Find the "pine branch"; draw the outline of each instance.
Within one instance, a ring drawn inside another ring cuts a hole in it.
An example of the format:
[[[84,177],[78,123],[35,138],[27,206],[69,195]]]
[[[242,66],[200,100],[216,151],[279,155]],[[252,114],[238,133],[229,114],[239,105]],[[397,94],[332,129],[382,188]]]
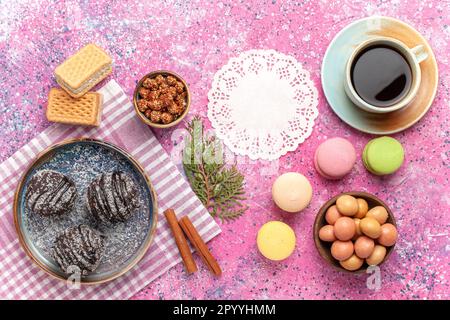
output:
[[[206,136],[204,133],[204,128],[200,117],[196,116],[186,127],[189,134],[185,139],[185,146],[183,152],[183,167],[189,182],[194,192],[206,207],[212,216],[219,217],[222,221],[227,220],[236,219],[246,211],[248,207],[242,203],[245,200],[244,177],[239,171],[236,166],[226,167],[224,163],[224,155],[221,142],[213,136]]]

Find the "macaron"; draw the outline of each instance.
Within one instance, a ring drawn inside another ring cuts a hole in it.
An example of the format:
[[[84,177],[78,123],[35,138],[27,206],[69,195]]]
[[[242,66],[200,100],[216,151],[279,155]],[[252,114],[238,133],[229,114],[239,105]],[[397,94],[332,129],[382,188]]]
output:
[[[334,180],[341,179],[351,171],[356,161],[356,151],[352,144],[344,138],[336,137],[327,140],[321,144],[319,146],[316,150],[314,158],[314,165],[319,174],[325,178]]]
[[[367,170],[376,175],[385,175],[392,174],[400,168],[404,161],[404,149],[399,141],[391,137],[385,136],[373,139],[367,143],[364,149],[362,157],[363,163]]]
[[[270,221],[263,225],[258,232],[257,237],[257,245],[258,249],[263,256],[271,260],[276,261],[284,260],[292,254],[295,248],[296,238],[294,231],[290,226],[280,221]]]
[[[298,212],[306,208],[310,203],[312,196],[312,187],[308,179],[302,174],[295,172],[289,172],[283,174],[276,179],[272,187],[272,196],[274,201],[279,208],[285,211],[293,213]]]

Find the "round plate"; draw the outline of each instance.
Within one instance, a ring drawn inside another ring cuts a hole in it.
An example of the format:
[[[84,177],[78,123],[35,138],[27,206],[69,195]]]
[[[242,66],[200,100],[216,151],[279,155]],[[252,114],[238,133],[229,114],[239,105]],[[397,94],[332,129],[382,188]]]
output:
[[[401,21],[392,18],[375,16],[359,20],[352,23],[339,32],[328,47],[323,60],[321,74],[323,90],[330,106],[339,118],[352,127],[364,132],[374,134],[389,134],[399,132],[408,128],[413,125],[423,117],[430,107],[437,92],[438,78],[438,70],[436,60],[432,50],[428,43],[418,31]],[[395,38],[401,41],[411,48],[420,44],[424,45],[430,56],[420,64],[422,76],[421,84],[417,95],[413,101],[406,107],[397,111],[386,114],[377,114],[365,112],[353,104],[344,91],[344,73],[347,60],[356,46],[362,42],[375,36],[382,36]]]
[[[68,227],[84,223],[96,229],[105,235],[105,250],[99,266],[95,271],[86,276],[80,278],[81,283],[91,284],[102,283],[117,278],[129,270],[142,258],[149,247],[156,229],[157,217],[157,203],[155,194],[150,181],[143,169],[127,152],[111,144],[97,140],[81,138],[65,141],[52,146],[40,153],[24,174],[17,188],[14,203],[14,212],[15,224],[21,244],[26,252],[39,267],[54,277],[65,280],[70,276],[64,273],[56,263],[51,256],[51,249],[57,235]],[[100,174],[115,170],[120,170],[130,175],[138,186],[140,207],[128,221],[111,225],[100,223],[87,213],[85,201],[85,191],[90,182]],[[74,181],[77,188],[77,197],[74,210],[69,214],[58,217],[45,217],[29,211],[25,204],[25,196],[29,181],[34,174],[45,169],[53,170],[65,174]]]

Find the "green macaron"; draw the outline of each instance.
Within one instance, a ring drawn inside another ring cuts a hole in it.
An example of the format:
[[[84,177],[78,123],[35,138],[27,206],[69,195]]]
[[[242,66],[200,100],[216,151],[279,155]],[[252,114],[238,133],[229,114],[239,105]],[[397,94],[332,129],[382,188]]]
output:
[[[372,140],[367,143],[364,149],[362,157],[363,158],[363,162],[367,170],[376,175],[386,175],[391,174],[398,170],[404,161],[404,151],[400,142],[391,137],[384,136]]]

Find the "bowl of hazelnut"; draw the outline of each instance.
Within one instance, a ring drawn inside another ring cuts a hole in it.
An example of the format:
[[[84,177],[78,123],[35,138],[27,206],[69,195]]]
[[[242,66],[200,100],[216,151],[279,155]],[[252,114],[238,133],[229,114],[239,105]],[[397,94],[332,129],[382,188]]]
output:
[[[177,125],[185,116],[188,112],[190,105],[190,94],[189,89],[185,81],[177,74],[170,71],[160,70],[146,74],[137,84],[133,97],[133,102],[136,113],[143,122],[150,126],[157,128],[167,128]]]

